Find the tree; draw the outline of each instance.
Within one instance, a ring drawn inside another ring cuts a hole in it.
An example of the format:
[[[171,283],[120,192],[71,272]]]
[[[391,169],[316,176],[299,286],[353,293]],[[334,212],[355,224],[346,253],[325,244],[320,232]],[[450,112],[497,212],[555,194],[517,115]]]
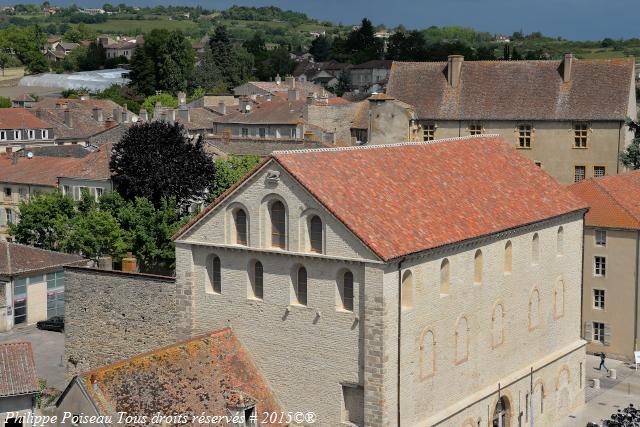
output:
[[[640,169],[640,122],[628,119],[626,124],[629,128],[634,134],[634,138],[632,142],[624,151],[620,153],[619,158],[623,165],[628,168],[632,170],[636,170]]]
[[[235,79],[234,70],[233,48],[231,44],[229,36],[225,27],[221,25],[216,28],[210,38],[209,43],[210,50],[214,59],[215,64],[221,72],[225,82],[229,87],[233,87]]]
[[[374,36],[375,32],[371,21],[364,17],[359,28],[355,30],[351,31],[344,42],[340,42],[336,41],[334,48],[337,52],[341,54],[352,63],[359,64],[370,60],[382,58],[384,50],[384,44],[382,40]]]
[[[79,253],[86,257],[96,260],[99,257],[107,255],[117,259],[124,256],[127,248],[123,236],[123,232],[117,220],[109,212],[92,209],[85,214],[75,216],[70,229],[68,237],[63,242],[63,246],[66,251]]]
[[[333,44],[330,38],[324,35],[321,35],[312,41],[309,53],[313,55],[314,59],[319,62],[326,61],[330,58],[333,48]]]
[[[386,57],[388,59],[406,61],[425,61],[427,56],[426,43],[423,33],[418,31],[412,31],[408,33],[400,32],[394,33],[389,39],[388,47]]]
[[[211,200],[214,200],[237,182],[260,162],[260,156],[232,156],[228,158],[217,158],[215,161],[215,176],[209,194]]]
[[[200,60],[200,64],[195,69],[190,83],[192,88],[202,88],[209,92],[213,92],[214,90],[222,85],[226,88],[226,84],[223,78],[223,74],[216,64],[213,54],[209,51],[207,51]],[[227,88],[223,91],[226,92]]]
[[[352,90],[352,86],[350,76],[348,72],[344,71],[339,76],[336,84],[333,89],[334,93],[338,96],[343,96],[345,92],[349,92]]]
[[[6,97],[0,96],[0,108],[11,108],[12,106],[11,101],[10,99]]]
[[[204,144],[201,137],[195,143],[186,138],[186,132],[182,125],[159,121],[144,123],[130,127],[119,142],[114,146],[110,163],[115,188],[127,200],[133,200],[137,197],[147,197],[156,208],[160,206],[163,198],[174,198],[178,208],[184,209],[191,203],[203,199],[207,188],[215,175],[215,170],[211,156],[204,151]]]
[[[51,250],[62,250],[62,241],[66,239],[71,220],[75,215],[75,207],[74,202],[70,197],[62,195],[62,193],[56,191],[49,193],[44,193],[31,198],[28,202],[22,201],[19,206],[20,222],[9,225],[9,233],[20,243]]]
[[[159,102],[161,106],[165,107],[174,108],[178,108],[178,102],[177,98],[169,94],[164,93],[162,94],[154,95],[146,98],[142,104],[142,108],[146,109],[149,114],[153,114],[155,109],[155,105]]]

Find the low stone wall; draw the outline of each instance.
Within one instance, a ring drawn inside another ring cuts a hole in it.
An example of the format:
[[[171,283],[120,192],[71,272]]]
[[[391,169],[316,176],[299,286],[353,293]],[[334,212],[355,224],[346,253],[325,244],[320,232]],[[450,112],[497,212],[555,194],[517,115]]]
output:
[[[176,342],[176,323],[177,313],[176,306],[175,279],[171,277],[155,276],[84,268],[70,267],[65,269],[65,357],[67,361],[67,374],[69,378],[77,374]]]

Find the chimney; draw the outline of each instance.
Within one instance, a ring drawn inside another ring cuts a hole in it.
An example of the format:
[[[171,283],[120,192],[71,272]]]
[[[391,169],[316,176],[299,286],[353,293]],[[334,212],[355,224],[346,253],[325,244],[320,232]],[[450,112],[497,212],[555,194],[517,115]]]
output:
[[[566,53],[564,54],[563,65],[563,69],[562,74],[563,78],[563,82],[566,83],[571,81],[571,75],[572,69],[573,57],[572,53]]]
[[[275,78],[275,83],[278,85],[282,84],[281,83],[281,78],[279,74],[277,74]]]
[[[44,112],[41,108],[37,108],[39,109],[36,109],[36,117],[40,119],[43,119],[44,117]]]
[[[307,96],[306,100],[306,104],[308,105],[312,105],[314,103],[315,99],[315,97],[313,93],[309,93]]]
[[[174,109],[169,109],[169,119],[171,123],[174,123],[176,120],[176,110]]]
[[[461,78],[461,71],[462,65],[464,61],[464,56],[460,55],[448,55],[448,82],[450,86],[455,88],[459,86]]]
[[[122,259],[122,271],[125,272],[131,272],[129,273],[137,272],[137,259],[133,256],[132,252],[127,252],[127,257]]]
[[[178,92],[177,95],[178,101],[180,106],[181,105],[185,105],[186,103],[186,94],[183,92]]]
[[[71,111],[69,109],[65,109],[64,112],[64,122],[67,127],[71,128],[73,127],[73,123]]]
[[[298,91],[294,88],[292,89],[288,89],[288,101],[297,101],[298,99]]]
[[[156,101],[154,108],[154,118],[156,119],[160,118],[162,111],[161,112],[162,107],[162,104],[158,101]]]
[[[220,101],[218,104],[218,112],[225,116],[226,113],[226,105],[224,101]]]
[[[97,267],[102,270],[104,270],[111,271],[113,268],[113,264],[112,257],[110,256],[101,256],[97,258]]]
[[[104,121],[103,112],[102,108],[96,107],[93,110],[93,117],[95,121],[100,122],[100,123]]]
[[[241,97],[239,101],[240,105],[240,110],[242,113],[246,113],[250,110],[248,109],[249,105],[249,99],[245,97]]]
[[[186,105],[181,105],[178,110],[178,115],[180,122],[185,123],[190,122],[190,112]]]
[[[289,89],[295,89],[295,78],[292,76],[287,76],[286,79],[286,85],[287,85]]]
[[[140,118],[143,122],[147,122],[148,120],[148,113],[146,109],[141,109],[139,112],[139,116]]]
[[[127,123],[128,121],[128,109],[126,104],[124,104],[123,107],[122,114],[122,118],[121,122],[123,123]]]
[[[119,108],[115,107],[114,106],[112,113],[114,121],[118,122],[119,124],[120,120],[120,112]]]

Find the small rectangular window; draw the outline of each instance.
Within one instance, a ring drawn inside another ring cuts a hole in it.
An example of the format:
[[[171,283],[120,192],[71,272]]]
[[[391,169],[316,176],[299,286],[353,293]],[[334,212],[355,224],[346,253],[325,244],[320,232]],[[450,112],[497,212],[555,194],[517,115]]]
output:
[[[533,133],[532,125],[528,124],[522,124],[518,126],[518,148],[531,148],[532,137]]]
[[[27,136],[29,140],[34,140],[36,135],[35,130],[30,129],[28,130],[27,131]]]
[[[535,165],[541,168],[542,167],[542,163],[539,161],[535,161]]]
[[[100,198],[103,194],[103,188],[97,187],[96,186],[95,191],[96,200]]]
[[[241,132],[242,137],[248,137],[249,135],[249,129],[247,128],[243,128],[242,127]]]
[[[14,214],[12,209],[8,209],[8,207],[5,211],[6,216],[6,220],[7,224],[13,224],[14,222]]]
[[[266,138],[266,129],[264,128],[259,128],[259,137],[262,138]]]
[[[606,230],[596,230],[595,233],[595,242],[596,246],[602,246],[602,247],[606,246],[607,237],[607,233]]]
[[[585,166],[575,166],[574,171],[574,180],[575,182],[579,182],[585,179],[586,174],[586,170]]]
[[[7,132],[3,130],[1,131],[0,132],[0,140],[6,140],[7,138]]]
[[[594,174],[593,172],[594,177],[601,177],[606,175],[606,167],[604,166],[594,166]]]
[[[12,188],[10,187],[5,187],[4,189],[4,193],[5,197],[11,197],[12,195]]]
[[[22,134],[21,130],[14,130],[14,140],[21,140],[22,138]]]
[[[605,340],[605,324],[600,322],[593,322],[593,341],[599,342],[603,344],[604,344]]]
[[[574,148],[587,148],[588,132],[588,125],[585,123],[576,123],[574,126]]]
[[[481,135],[483,132],[483,128],[481,124],[477,123],[473,123],[469,125],[469,134],[472,135]]]
[[[291,131],[291,138],[297,138],[297,128],[292,128]]]
[[[435,139],[435,136],[436,128],[435,124],[423,124],[423,141],[431,141]]]
[[[606,258],[601,256],[595,256],[594,259],[594,275],[598,277],[602,277],[606,276]]]
[[[593,307],[597,309],[601,309],[601,310],[605,308],[605,291],[600,289],[594,289],[593,292],[593,296],[594,300],[593,303]]]
[[[48,131],[47,129],[43,129],[42,131],[42,135],[41,139],[45,140],[48,139]]]
[[[69,185],[63,185],[63,194],[66,195],[71,195],[71,189]]]

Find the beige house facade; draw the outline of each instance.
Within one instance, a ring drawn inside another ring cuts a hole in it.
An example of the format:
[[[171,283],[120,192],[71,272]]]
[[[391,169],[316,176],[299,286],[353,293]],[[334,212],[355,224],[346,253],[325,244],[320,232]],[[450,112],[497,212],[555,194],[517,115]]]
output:
[[[554,426],[560,418],[584,402],[585,343],[580,337],[580,307],[583,216],[587,205],[516,153],[497,135],[421,143],[278,152],[175,235],[178,333],[186,337],[220,327],[230,327],[249,351],[285,410],[315,412],[318,426],[487,426],[502,417],[504,427],[535,419],[535,426]],[[467,166],[494,161],[494,171]]]
[[[640,172],[636,171],[618,176],[593,179],[570,186],[571,190],[591,206],[585,220],[584,243],[583,302],[583,336],[588,342],[587,351],[594,354],[603,352],[609,357],[634,362],[634,351],[638,350],[639,283],[638,278],[640,258],[640,213],[634,200],[640,189]]]
[[[601,60],[580,60],[567,53],[562,61],[465,61],[462,56],[452,55],[447,62],[419,63],[395,62],[392,67],[386,94],[414,107],[419,119],[409,125],[417,128],[417,140],[429,141],[434,139],[496,133],[562,183],[568,184],[588,178],[621,173],[624,169],[617,157],[633,139],[625,123],[626,118],[637,118],[635,87],[635,61],[631,59]]]

